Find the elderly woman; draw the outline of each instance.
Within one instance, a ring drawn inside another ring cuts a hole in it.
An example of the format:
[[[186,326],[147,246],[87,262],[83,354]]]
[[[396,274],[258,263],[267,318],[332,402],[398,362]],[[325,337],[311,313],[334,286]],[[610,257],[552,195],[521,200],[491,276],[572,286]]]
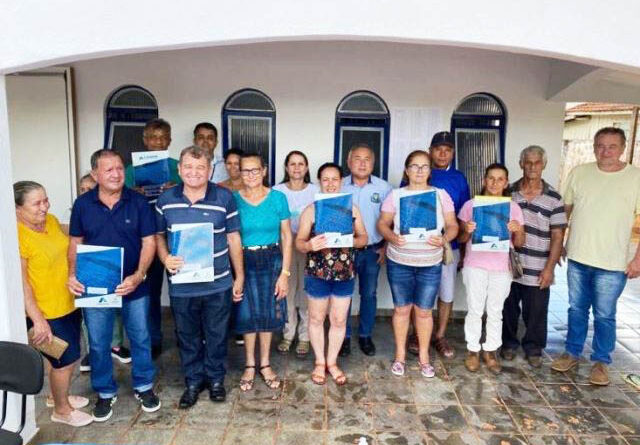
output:
[[[14,196],[17,220],[19,248],[21,259],[23,287],[28,328],[33,329],[32,343],[37,346],[52,341],[53,335],[69,343],[68,347],[58,359],[45,355],[51,366],[49,376],[54,405],[50,420],[76,427],[84,426],[92,423],[92,416],[78,409],[88,405],[89,401],[83,397],[69,395],[70,382],[74,367],[80,356],[81,313],[75,309],[73,296],[69,292],[66,285],[68,274],[67,252],[69,241],[55,216],[48,214],[49,203],[45,189],[40,184],[30,181],[21,181],[14,184]]]
[[[255,352],[256,337],[259,341],[260,355],[259,374],[270,389],[279,389],[281,381],[270,365],[270,348],[273,331],[281,331],[286,321],[286,299],[292,252],[292,236],[289,219],[290,213],[285,195],[264,185],[267,170],[260,155],[256,154],[244,154],[241,159],[241,173],[244,185],[243,189],[234,193],[240,218],[245,275],[244,297],[235,297],[237,303],[234,308],[234,321],[236,333],[244,335],[246,359],[245,369],[240,381],[240,390],[249,391],[253,386],[256,371]]]
[[[455,239],[458,229],[453,203],[446,191],[429,185],[430,172],[431,168],[429,155],[424,150],[416,150],[409,154],[405,160],[404,181],[409,185],[392,191],[383,202],[377,228],[387,242],[387,273],[394,305],[392,321],[396,346],[394,360],[390,371],[395,375],[401,376],[405,374],[406,344],[411,312],[415,312],[415,323],[419,347],[419,365],[422,376],[428,378],[435,377],[435,371],[430,362],[429,353],[429,345],[433,327],[432,310],[440,285],[444,248],[445,243]],[[400,232],[400,199],[430,191],[435,191],[435,228],[424,241],[407,240]]]
[[[315,205],[311,204],[302,213],[295,247],[307,256],[305,271],[305,288],[308,298],[309,322],[309,336],[315,356],[315,367],[310,377],[315,384],[322,385],[326,383],[326,372],[328,371],[336,384],[340,386],[347,382],[346,374],[337,366],[337,357],[345,336],[348,313],[355,280],[354,261],[355,249],[364,247],[367,243],[367,234],[358,208],[354,206],[352,210],[353,218],[353,247],[343,248],[328,248],[326,235],[315,233]],[[318,177],[322,193],[339,193],[342,185],[342,171],[339,165],[332,163],[325,163],[318,169]],[[328,336],[328,348],[325,356],[324,321],[329,311],[330,326]]]

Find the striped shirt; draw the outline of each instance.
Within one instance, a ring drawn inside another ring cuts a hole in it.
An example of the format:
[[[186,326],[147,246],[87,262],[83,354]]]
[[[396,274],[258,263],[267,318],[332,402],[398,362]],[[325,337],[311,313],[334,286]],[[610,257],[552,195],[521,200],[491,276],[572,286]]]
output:
[[[561,229],[567,227],[567,220],[561,195],[544,181],[542,193],[528,202],[520,192],[521,179],[512,185],[512,199],[522,208],[525,224],[525,244],[515,250],[519,253],[523,268],[523,276],[513,281],[523,285],[532,286],[539,286],[539,276],[546,264],[550,252],[551,236],[551,229]]]
[[[164,192],[158,199],[156,205],[156,224],[158,233],[166,233],[175,224],[200,223],[213,223],[214,253],[214,282],[174,284],[169,281],[169,293],[171,297],[195,297],[209,295],[227,290],[232,286],[228,245],[226,234],[240,230],[240,222],[235,201],[230,190],[208,183],[205,197],[193,203],[183,194],[184,185],[180,184]]]

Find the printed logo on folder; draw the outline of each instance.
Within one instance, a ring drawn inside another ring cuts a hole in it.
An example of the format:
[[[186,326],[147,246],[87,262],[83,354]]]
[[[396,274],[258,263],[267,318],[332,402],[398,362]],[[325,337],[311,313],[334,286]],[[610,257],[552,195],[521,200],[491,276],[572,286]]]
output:
[[[510,219],[510,213],[511,197],[504,197],[476,196],[474,199],[473,214],[472,219],[476,224],[476,228],[472,234],[472,251],[498,252],[508,252],[510,245],[510,234],[508,230],[507,225]]]
[[[85,286],[85,291],[82,295],[75,298],[75,307],[109,308],[122,306],[122,298],[114,293],[116,288],[122,281],[124,249],[119,247],[100,246],[79,244],[76,250],[76,279]]]
[[[327,239],[327,248],[353,247],[353,212],[352,195],[349,193],[337,193],[333,194],[325,193],[315,194],[315,230],[316,234],[324,234]]]
[[[153,151],[135,152],[131,153],[134,178],[134,182],[135,186],[145,188],[145,196],[155,196],[160,194],[161,190],[160,186],[168,182],[170,177],[169,166],[169,153],[166,151]]]

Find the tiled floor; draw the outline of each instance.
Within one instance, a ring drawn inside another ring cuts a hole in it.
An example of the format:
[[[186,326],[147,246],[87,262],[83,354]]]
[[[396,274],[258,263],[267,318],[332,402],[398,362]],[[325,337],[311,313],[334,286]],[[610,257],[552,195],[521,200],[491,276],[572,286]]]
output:
[[[242,347],[230,346],[229,398],[225,404],[212,404],[204,393],[196,406],[187,411],[177,410],[177,401],[183,389],[176,347],[171,337],[166,340],[166,351],[158,362],[157,391],[163,402],[163,409],[153,414],[142,413],[131,395],[128,365],[116,365],[118,380],[122,386],[112,419],[105,424],[97,424],[77,430],[49,422],[50,410],[43,407],[43,396],[37,398],[39,434],[31,443],[59,442],[145,444],[381,444],[391,445],[430,444],[640,444],[640,393],[622,381],[628,371],[640,372],[640,283],[630,283],[618,305],[618,341],[612,369],[612,385],[598,389],[587,384],[590,366],[586,359],[575,371],[563,374],[549,370],[550,357],[562,350],[566,327],[567,293],[562,271],[553,290],[549,321],[549,342],[542,370],[531,369],[522,357],[505,365],[503,373],[496,377],[483,370],[474,375],[466,372],[462,363],[464,346],[462,320],[456,320],[449,330],[459,355],[451,361],[435,360],[437,377],[429,380],[420,377],[416,360],[412,357],[407,377],[393,377],[389,371],[392,349],[390,319],[379,319],[374,339],[378,348],[377,356],[370,358],[361,354],[354,341],[352,356],[339,362],[348,374],[349,383],[341,388],[330,382],[324,387],[314,385],[308,377],[314,360],[274,354],[272,364],[284,377],[284,389],[271,391],[258,379],[253,391],[240,394],[237,384],[243,363]],[[88,375],[82,374],[75,378],[72,392],[90,396]],[[168,316],[166,333],[172,333]]]

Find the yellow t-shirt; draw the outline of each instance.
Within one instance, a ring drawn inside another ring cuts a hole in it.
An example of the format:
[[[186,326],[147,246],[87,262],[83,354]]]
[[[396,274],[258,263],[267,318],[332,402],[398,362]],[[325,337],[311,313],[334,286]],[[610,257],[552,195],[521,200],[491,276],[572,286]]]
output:
[[[640,169],[629,165],[617,172],[604,172],[599,170],[595,162],[575,167],[568,176],[563,196],[565,204],[573,206],[570,221],[569,238],[567,244],[567,254],[569,259],[594,267],[615,271],[625,271],[627,264],[627,252],[635,214],[640,212]]]
[[[18,236],[20,256],[27,260],[27,272],[28,280],[32,288],[37,305],[47,320],[61,317],[75,311],[74,298],[67,288],[68,271],[67,252],[69,241],[68,237],[63,233],[55,216],[47,214],[46,219],[45,232],[41,233],[30,229],[18,221]]]

